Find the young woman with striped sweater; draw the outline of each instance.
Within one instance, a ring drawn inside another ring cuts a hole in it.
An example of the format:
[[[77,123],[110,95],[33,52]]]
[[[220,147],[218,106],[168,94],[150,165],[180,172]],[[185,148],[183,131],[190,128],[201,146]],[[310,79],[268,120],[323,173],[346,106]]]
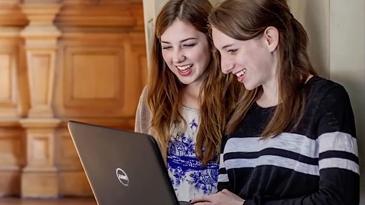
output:
[[[308,58],[307,51],[307,35],[303,27],[292,15],[285,0],[226,0],[212,12],[209,19],[211,24],[213,41],[221,56],[221,69],[225,74],[234,74],[249,92],[239,101],[238,106],[227,126],[227,134],[222,144],[218,182],[219,192],[210,196],[197,198],[193,201],[200,205],[210,204],[221,205],[349,205],[359,205],[359,163],[354,118],[348,94],[341,85],[317,76]]]

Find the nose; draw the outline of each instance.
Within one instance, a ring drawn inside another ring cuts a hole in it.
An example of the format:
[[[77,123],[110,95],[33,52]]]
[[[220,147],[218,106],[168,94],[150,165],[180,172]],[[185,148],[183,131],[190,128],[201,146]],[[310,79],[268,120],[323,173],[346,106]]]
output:
[[[185,61],[186,57],[184,53],[179,49],[174,49],[173,54],[173,62],[176,63],[181,63]]]
[[[231,73],[234,67],[234,64],[233,63],[223,59],[221,59],[221,69],[224,74],[228,74]]]

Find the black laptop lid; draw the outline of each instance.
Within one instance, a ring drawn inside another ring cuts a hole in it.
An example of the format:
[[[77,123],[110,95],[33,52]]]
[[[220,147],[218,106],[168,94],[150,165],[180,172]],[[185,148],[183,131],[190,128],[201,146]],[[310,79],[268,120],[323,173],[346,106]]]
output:
[[[70,121],[68,125],[71,136],[92,189],[95,197],[99,205],[142,205],[146,204],[153,205],[170,205],[178,204],[174,191],[172,187],[161,155],[156,142],[153,137],[145,134],[127,132],[98,126],[75,122]]]

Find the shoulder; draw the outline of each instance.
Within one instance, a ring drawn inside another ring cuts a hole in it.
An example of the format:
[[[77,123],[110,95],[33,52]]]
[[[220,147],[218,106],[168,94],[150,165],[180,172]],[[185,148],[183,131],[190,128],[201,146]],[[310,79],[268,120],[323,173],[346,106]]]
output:
[[[148,92],[148,88],[149,87],[145,86],[142,91],[139,98],[138,109],[147,109],[148,106],[147,105]]]
[[[350,103],[349,96],[345,88],[341,85],[340,84],[333,81],[316,76],[314,76],[308,83],[306,87],[307,95],[307,101],[309,104],[312,103],[319,105],[326,106],[340,104],[348,104]]]
[[[307,119],[311,118],[318,121],[318,125],[317,130],[322,133],[329,132],[340,131],[348,133],[354,136],[356,135],[354,117],[352,108],[349,96],[345,88],[341,85],[333,81],[322,78],[316,76],[310,83],[307,98]]]
[[[314,76],[308,83],[309,90],[309,94],[313,96],[320,96],[333,95],[337,95],[342,96],[347,95],[347,93],[344,87],[338,83],[318,76]]]
[[[148,95],[148,86],[145,86],[142,91],[140,97],[140,99],[142,99],[146,100]]]
[[[147,103],[148,90],[147,86],[142,90],[136,112],[135,127],[135,131],[145,133],[150,133],[150,132],[151,124],[150,126],[152,114],[151,113]]]
[[[148,86],[145,86],[142,91],[139,99],[138,108],[140,111],[145,112],[148,110],[147,97],[148,99]]]

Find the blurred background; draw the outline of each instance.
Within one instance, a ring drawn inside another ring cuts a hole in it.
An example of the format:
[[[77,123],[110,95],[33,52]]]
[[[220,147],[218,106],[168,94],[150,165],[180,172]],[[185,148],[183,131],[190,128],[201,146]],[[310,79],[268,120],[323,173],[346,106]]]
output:
[[[145,84],[148,71],[148,59],[152,36],[154,19],[161,7],[167,0],[0,0],[0,204],[10,204],[3,201],[10,196],[21,198],[35,198],[92,197],[91,191],[68,133],[65,122],[70,119],[124,129],[133,129],[134,115],[140,92]],[[310,37],[309,56],[320,75],[343,84],[350,95],[356,119],[359,144],[360,162],[365,154],[365,124],[365,0],[287,0],[294,15],[305,27]],[[362,180],[362,193],[365,200],[364,180]],[[210,0],[214,4],[220,0]]]

